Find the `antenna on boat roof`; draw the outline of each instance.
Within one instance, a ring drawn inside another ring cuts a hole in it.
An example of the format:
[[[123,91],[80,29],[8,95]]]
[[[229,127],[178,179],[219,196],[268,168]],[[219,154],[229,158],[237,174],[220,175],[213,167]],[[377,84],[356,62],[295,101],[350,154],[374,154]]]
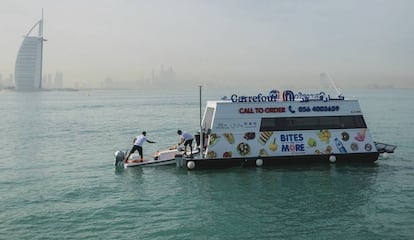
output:
[[[203,158],[203,154],[204,138],[204,133],[202,123],[202,85],[199,85],[199,111],[200,117],[199,121],[200,127],[200,155],[201,159]]]
[[[341,97],[341,93],[340,91],[337,87],[335,83],[329,74],[330,73],[325,72],[320,74],[321,78],[326,79],[328,79],[330,83],[335,90],[339,97],[340,95]]]

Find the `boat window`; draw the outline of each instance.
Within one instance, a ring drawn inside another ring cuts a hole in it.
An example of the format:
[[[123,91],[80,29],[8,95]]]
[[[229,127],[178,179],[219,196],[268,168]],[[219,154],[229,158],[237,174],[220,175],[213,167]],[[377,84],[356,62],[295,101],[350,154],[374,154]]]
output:
[[[305,117],[296,117],[274,118],[262,118],[260,127],[260,131],[280,131],[303,130],[312,130],[335,129],[342,129],[363,128],[367,128],[365,121],[362,115],[356,115],[354,116],[327,116]]]
[[[202,125],[204,129],[208,129],[212,127],[212,122],[214,111],[215,109],[211,107],[207,107],[205,113],[203,120]]]

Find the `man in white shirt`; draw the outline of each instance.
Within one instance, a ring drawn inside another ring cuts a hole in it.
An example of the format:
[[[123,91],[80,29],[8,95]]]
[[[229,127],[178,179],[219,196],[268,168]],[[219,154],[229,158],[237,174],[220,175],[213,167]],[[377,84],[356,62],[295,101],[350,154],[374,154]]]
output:
[[[189,133],[179,130],[178,129],[177,134],[180,135],[180,141],[177,146],[177,147],[183,143],[184,143],[184,154],[188,153],[187,152],[187,145],[191,146],[190,147],[190,156],[192,156],[192,152],[193,148],[192,149],[193,136]]]
[[[136,150],[139,152],[140,158],[139,162],[143,162],[143,151],[142,146],[145,141],[149,143],[156,143],[156,142],[148,140],[146,136],[146,132],[144,130],[141,135],[138,136],[133,139],[133,146],[126,158],[125,157],[125,162],[127,162],[131,154],[133,154]]]

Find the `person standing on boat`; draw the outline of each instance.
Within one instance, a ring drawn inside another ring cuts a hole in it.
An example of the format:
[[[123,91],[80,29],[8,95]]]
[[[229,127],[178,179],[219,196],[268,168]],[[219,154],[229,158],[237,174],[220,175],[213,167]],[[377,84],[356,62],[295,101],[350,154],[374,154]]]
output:
[[[125,162],[127,162],[131,154],[133,154],[136,150],[139,152],[140,158],[139,162],[143,162],[143,150],[142,146],[145,141],[149,143],[156,143],[156,142],[148,140],[146,136],[146,131],[143,131],[141,135],[138,136],[133,139],[133,146],[129,153],[125,159]]]
[[[189,133],[179,130],[178,129],[177,133],[180,137],[180,141],[177,145],[177,149],[178,147],[178,146],[184,143],[184,154],[188,153],[187,152],[187,145],[191,146],[190,147],[190,156],[192,156],[193,147],[192,149],[193,136]]]

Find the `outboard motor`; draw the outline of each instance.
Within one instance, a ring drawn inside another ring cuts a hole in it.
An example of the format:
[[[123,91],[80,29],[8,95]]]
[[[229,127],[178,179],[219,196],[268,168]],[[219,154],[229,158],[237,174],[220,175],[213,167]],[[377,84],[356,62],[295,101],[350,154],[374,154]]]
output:
[[[122,151],[119,150],[115,152],[115,166],[121,166],[123,163],[125,157],[125,153]]]

